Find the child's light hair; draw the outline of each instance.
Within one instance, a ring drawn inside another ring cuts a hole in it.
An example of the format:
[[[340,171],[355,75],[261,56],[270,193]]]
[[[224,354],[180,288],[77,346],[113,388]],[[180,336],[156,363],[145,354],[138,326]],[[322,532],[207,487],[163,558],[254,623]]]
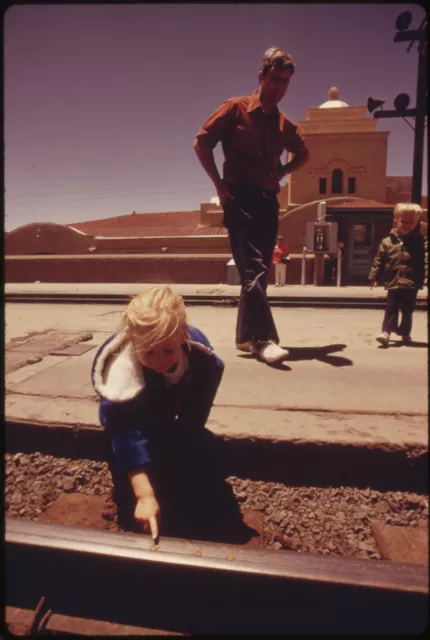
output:
[[[411,203],[397,203],[394,209],[394,220],[397,220],[401,215],[406,214],[414,214],[415,220],[418,222],[422,215],[422,209],[419,204]]]
[[[169,286],[160,286],[152,288],[148,291],[133,298],[127,307],[123,315],[123,324],[137,351],[148,351],[157,345],[167,340],[177,341],[181,343],[186,340],[187,332],[187,324],[185,308],[182,297],[175,294]]]

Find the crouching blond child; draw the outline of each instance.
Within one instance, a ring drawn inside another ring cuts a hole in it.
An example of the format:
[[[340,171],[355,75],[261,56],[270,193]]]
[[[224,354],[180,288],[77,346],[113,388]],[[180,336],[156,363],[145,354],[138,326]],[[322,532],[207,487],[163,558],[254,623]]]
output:
[[[388,237],[384,238],[379,246],[369,274],[369,279],[372,288],[377,286],[379,281],[383,280],[388,291],[386,308],[382,324],[382,333],[375,338],[383,346],[388,346],[392,332],[400,335],[404,344],[411,343],[412,316],[415,308],[418,290],[427,284],[427,271],[428,267],[427,248],[427,241],[420,232],[420,221],[422,214],[422,209],[418,204],[400,203],[395,206],[394,213],[394,226]],[[399,317],[400,312],[402,316],[399,324]]]
[[[125,528],[130,528],[120,522],[129,522],[130,509],[136,523],[157,540],[159,534],[160,514],[163,509],[163,485],[158,482],[159,472],[164,467],[170,488],[180,481],[178,476],[186,472],[191,459],[198,459],[200,438],[211,409],[224,369],[223,363],[214,352],[208,339],[198,328],[188,325],[183,299],[166,286],[159,286],[135,297],[127,307],[123,315],[123,325],[120,331],[108,339],[99,349],[92,367],[93,386],[100,397],[99,417],[107,436],[111,454],[109,460],[114,487],[113,500],[118,509],[118,523]],[[187,494],[181,497],[186,511]],[[190,482],[198,483],[198,478],[193,477]]]

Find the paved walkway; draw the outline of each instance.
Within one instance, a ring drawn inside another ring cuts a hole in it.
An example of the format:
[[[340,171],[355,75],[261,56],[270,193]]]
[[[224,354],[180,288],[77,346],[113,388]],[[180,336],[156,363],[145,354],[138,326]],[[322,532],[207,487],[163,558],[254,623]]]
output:
[[[5,283],[5,290],[6,294],[75,295],[96,295],[136,295],[156,285],[154,283],[19,283]],[[303,285],[287,285],[283,287],[277,287],[273,285],[268,285],[268,296],[270,300],[294,298],[320,299],[335,298],[340,300],[345,299],[370,300],[385,300],[386,294],[382,286],[372,290],[367,286],[350,286],[344,287]],[[221,284],[169,284],[174,291],[183,296],[189,296],[238,297],[240,293],[240,286]],[[426,300],[428,296],[428,290],[425,288],[418,293],[419,300]]]
[[[301,445],[336,446],[385,451],[403,451],[407,456],[427,451],[428,430],[427,407],[427,331],[425,314],[416,314],[414,329],[415,347],[382,349],[374,342],[374,328],[380,325],[381,312],[372,310],[294,309],[274,309],[275,319],[282,335],[289,336],[290,359],[277,369],[258,362],[251,356],[236,352],[232,341],[237,309],[208,307],[189,307],[189,320],[207,333],[226,365],[225,375],[207,425],[211,431],[228,439],[260,440]],[[80,427],[99,431],[98,404],[90,382],[90,368],[96,349],[118,326],[121,311],[117,305],[28,305],[13,303],[6,306],[6,419],[11,423],[73,428]],[[192,288],[176,285],[175,289],[181,293]],[[125,289],[130,285],[113,285],[112,290]],[[58,285],[50,285],[53,291],[59,289]],[[96,285],[84,285],[85,291]],[[69,285],[80,289],[82,285]]]

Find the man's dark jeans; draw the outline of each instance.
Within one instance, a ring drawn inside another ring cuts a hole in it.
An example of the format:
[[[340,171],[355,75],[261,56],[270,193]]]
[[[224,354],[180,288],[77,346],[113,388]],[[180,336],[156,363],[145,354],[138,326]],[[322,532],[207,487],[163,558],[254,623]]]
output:
[[[257,344],[272,340],[279,344],[279,339],[266,294],[268,276],[277,236],[278,226],[279,205],[275,191],[268,191],[237,183],[228,185],[235,199],[227,199],[223,206],[224,212],[224,224],[227,228],[233,257],[241,279],[241,288],[236,331],[236,343],[251,341]]]
[[[389,333],[394,332],[402,336],[409,336],[412,328],[412,315],[416,305],[417,293],[417,289],[394,289],[388,291],[387,300],[387,305],[382,326],[382,330]],[[401,321],[399,325],[399,314],[401,311],[402,317]]]

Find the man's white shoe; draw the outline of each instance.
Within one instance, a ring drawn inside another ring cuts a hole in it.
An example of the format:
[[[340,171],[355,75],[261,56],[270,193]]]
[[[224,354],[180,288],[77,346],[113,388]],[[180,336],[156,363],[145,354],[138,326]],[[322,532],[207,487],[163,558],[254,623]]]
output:
[[[289,350],[283,349],[273,342],[269,342],[260,348],[258,351],[259,358],[268,364],[273,364],[287,359],[289,355]]]
[[[240,343],[236,343],[236,349],[249,353],[252,353],[252,349],[253,345],[252,341],[245,341],[247,342]]]
[[[382,334],[376,337],[376,341],[385,346],[388,346],[390,339],[390,333],[386,332],[383,332]]]

